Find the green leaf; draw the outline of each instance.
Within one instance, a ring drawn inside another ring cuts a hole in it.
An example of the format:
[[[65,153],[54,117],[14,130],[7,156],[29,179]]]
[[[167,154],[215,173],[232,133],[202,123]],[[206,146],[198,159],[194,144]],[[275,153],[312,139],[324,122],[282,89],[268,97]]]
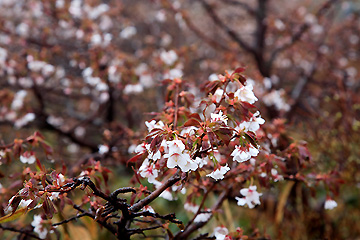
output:
[[[17,219],[23,215],[27,212],[28,212],[27,208],[22,208],[15,211],[16,212],[7,215],[0,218],[0,224],[2,224],[8,222],[13,221]],[[33,209],[28,210],[30,211]]]

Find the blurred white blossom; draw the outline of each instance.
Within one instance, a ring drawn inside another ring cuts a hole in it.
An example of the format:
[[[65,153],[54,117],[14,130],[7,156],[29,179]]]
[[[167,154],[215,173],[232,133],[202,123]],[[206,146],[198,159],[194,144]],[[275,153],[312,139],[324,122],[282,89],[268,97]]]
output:
[[[174,50],[167,51],[163,50],[160,54],[160,58],[164,63],[168,65],[172,65],[177,61],[178,57],[178,56]]]
[[[133,26],[129,26],[125,28],[120,32],[119,36],[124,39],[128,39],[132,37],[137,33],[137,29]]]
[[[34,228],[34,232],[38,234],[40,239],[45,239],[48,233],[48,231],[43,225],[43,220],[41,216],[39,215],[34,215],[34,218],[31,224]]]
[[[212,213],[199,213],[194,220],[195,223],[203,222],[207,222],[210,219],[212,215]]]
[[[35,120],[35,116],[36,117],[34,113],[28,113],[21,118],[16,120],[14,124],[15,128],[17,128],[17,129],[21,128],[34,120]]]
[[[337,205],[336,201],[335,201],[331,199],[327,199],[325,202],[324,208],[328,210],[330,210],[336,207],[337,207]]]
[[[20,161],[25,164],[31,164],[35,163],[36,159],[34,155],[27,152],[23,154],[20,157]]]

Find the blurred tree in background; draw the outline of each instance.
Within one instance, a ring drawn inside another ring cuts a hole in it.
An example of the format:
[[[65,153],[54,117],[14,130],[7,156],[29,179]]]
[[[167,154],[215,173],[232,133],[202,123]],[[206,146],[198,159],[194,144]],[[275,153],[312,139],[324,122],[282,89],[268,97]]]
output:
[[[355,239],[360,237],[360,229],[357,223],[360,219],[359,187],[360,181],[360,96],[360,5],[358,1],[332,0],[311,1],[277,0],[154,0],[150,1],[108,0],[0,0],[0,217],[0,235],[4,239],[127,239],[122,237],[157,239],[227,239],[267,239]],[[193,160],[208,159],[203,168],[200,162],[190,170],[180,164],[175,168],[169,167],[171,141],[179,140],[185,145],[182,154],[188,151]],[[238,146],[258,146],[260,152],[256,160],[236,160]],[[237,206],[249,192],[262,193],[255,209]],[[152,210],[139,215],[139,199],[151,199]],[[143,166],[160,171],[156,180],[142,174]],[[230,165],[223,181],[217,181],[215,173]],[[245,90],[253,93],[259,99],[256,103],[240,94]],[[162,156],[156,161],[157,149]]]

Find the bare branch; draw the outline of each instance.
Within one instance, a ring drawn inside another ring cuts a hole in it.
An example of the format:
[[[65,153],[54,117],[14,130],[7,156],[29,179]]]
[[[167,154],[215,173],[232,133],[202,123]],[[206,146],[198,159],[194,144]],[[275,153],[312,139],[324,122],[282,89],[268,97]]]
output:
[[[235,31],[228,26],[225,22],[221,20],[214,10],[213,7],[204,0],[199,0],[208,14],[216,25],[218,26],[226,32],[232,40],[233,40],[242,48],[246,51],[252,53],[254,53],[255,50],[245,42],[244,41],[244,40],[240,38]]]
[[[208,222],[195,222],[197,223],[193,223],[187,227],[184,231],[180,232],[178,232],[174,238],[174,240],[186,239],[189,235],[198,229],[204,226]],[[220,208],[224,200],[227,199],[229,193],[232,187],[232,185],[230,185],[219,197],[217,201],[210,210],[213,212]],[[210,218],[214,215],[212,214]]]
[[[37,236],[33,234],[26,230],[11,228],[13,227],[8,227],[2,226],[0,223],[0,229],[4,230],[5,231],[10,231],[18,233],[21,235],[22,234],[35,239],[42,239]]]
[[[232,0],[221,0],[225,3],[231,5],[237,6],[243,9],[248,13],[251,15],[255,16],[256,14],[255,10],[253,9],[247,4],[243,2]]]
[[[275,60],[278,55],[279,54],[292,46],[301,39],[302,36],[309,30],[310,26],[309,24],[305,23],[303,23],[300,27],[300,28],[297,32],[293,34],[289,42],[278,48],[273,51],[270,57],[268,64],[271,66]],[[339,0],[329,0],[316,12],[315,17],[319,18],[327,13],[327,11],[332,5],[338,1]]]
[[[80,214],[76,216],[70,218],[54,224],[52,224],[52,226],[56,226],[64,224],[70,222],[74,220],[76,220],[82,217],[87,216],[87,214],[85,213],[81,213],[83,214]]]
[[[186,24],[188,28],[206,43],[215,49],[220,49],[228,51],[232,51],[228,47],[224,45],[209,37],[196,27],[190,19],[186,12],[179,10],[175,9],[169,1],[170,0],[163,0],[163,6],[165,7],[175,14],[177,13],[181,14],[182,18]]]

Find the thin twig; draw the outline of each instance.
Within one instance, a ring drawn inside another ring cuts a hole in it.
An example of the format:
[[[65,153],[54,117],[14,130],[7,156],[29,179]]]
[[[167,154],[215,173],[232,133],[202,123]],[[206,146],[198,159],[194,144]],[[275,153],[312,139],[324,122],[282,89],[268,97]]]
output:
[[[3,226],[0,224],[0,229],[3,229],[5,231],[10,231],[15,232],[21,234],[23,234],[29,237],[31,237],[35,239],[42,239],[37,236],[25,230],[17,229],[11,227],[7,227]]]
[[[300,28],[296,33],[291,36],[291,40],[287,43],[280,47],[274,50],[271,55],[269,61],[269,66],[273,66],[272,65],[276,58],[280,53],[294,45],[294,44],[300,40],[303,35],[304,34],[310,29],[310,25],[306,23],[303,23],[300,27]],[[332,5],[333,4],[337,2],[339,0],[328,0],[317,12],[315,15],[315,17],[319,18],[319,17],[323,16]]]
[[[74,220],[76,220],[82,217],[87,216],[87,214],[85,213],[81,213],[83,214],[80,214],[76,216],[70,218],[57,223],[52,224],[52,226],[56,226],[64,224]]]
[[[229,36],[232,39],[242,48],[248,52],[255,52],[255,50],[245,42],[240,38],[242,37],[238,36],[236,32],[228,26],[225,22],[221,20],[217,14],[215,12],[212,6],[205,1],[203,0],[199,0],[208,14],[216,25],[225,31]]]
[[[175,97],[175,105],[174,120],[174,130],[176,130],[177,126],[178,117],[179,101],[179,84],[181,83],[174,83],[176,84]]]
[[[204,226],[208,222],[198,222],[196,223],[192,223],[188,228],[181,232],[179,232],[175,235],[174,240],[178,240],[185,239],[192,233],[198,229]],[[232,185],[230,185],[219,197],[217,201],[213,206],[211,209],[211,212],[213,212],[217,210],[222,204],[225,199],[227,199],[229,193],[232,187]],[[211,214],[210,218],[214,215],[212,214]]]

